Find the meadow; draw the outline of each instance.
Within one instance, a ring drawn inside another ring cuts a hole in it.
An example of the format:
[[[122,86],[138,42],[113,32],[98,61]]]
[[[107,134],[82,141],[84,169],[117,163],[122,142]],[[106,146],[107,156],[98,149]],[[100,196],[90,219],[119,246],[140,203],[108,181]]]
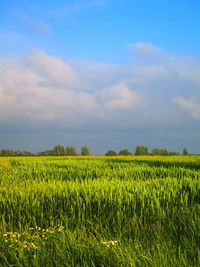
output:
[[[165,267],[170,266],[180,267],[187,266],[200,266],[200,156],[180,156],[166,157],[154,156],[94,157],[90,156],[86,157],[0,157],[0,266],[78,266],[82,267],[97,266],[111,266],[115,267],[126,266],[140,267],[149,266]]]

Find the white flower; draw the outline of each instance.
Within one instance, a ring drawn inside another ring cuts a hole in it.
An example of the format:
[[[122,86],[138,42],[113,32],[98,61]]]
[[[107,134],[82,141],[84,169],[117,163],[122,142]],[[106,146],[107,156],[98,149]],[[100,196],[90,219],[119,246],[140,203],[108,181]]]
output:
[[[115,240],[111,240],[109,241],[102,241],[101,243],[107,246],[108,247],[116,245],[116,244],[119,242]]]

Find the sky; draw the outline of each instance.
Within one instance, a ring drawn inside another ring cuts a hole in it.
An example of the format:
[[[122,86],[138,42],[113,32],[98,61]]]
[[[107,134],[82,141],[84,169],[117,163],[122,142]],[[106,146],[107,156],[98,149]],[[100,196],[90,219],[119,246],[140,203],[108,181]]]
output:
[[[185,146],[191,154],[200,154],[200,0],[194,0],[122,0],[39,0],[1,0],[0,7],[0,149],[27,150],[35,152],[53,148],[57,144],[75,146],[79,151],[82,146],[88,146],[93,154],[103,154],[110,149],[118,151],[126,148],[133,152],[138,144],[148,146],[150,150],[156,147],[163,148],[181,153]]]

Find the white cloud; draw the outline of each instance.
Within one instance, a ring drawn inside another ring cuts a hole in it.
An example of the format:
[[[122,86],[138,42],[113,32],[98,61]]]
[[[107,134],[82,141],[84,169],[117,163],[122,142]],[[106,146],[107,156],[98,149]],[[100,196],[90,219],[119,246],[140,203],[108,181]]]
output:
[[[4,120],[9,120],[17,117],[35,119],[47,121],[56,119],[66,121],[72,122],[72,118],[80,113],[85,112],[89,112],[91,108],[95,105],[95,98],[87,93],[81,92],[74,92],[70,90],[64,90],[51,86],[47,87],[47,86],[40,82],[44,79],[36,73],[30,70],[20,69],[16,69],[14,70],[8,71],[5,75],[3,84],[0,88],[1,98],[1,114]]]
[[[198,61],[195,59],[171,55],[164,52],[154,59],[153,54],[157,55],[159,53],[158,49],[149,44],[140,44],[136,45],[142,59],[122,65],[118,65],[104,62],[96,62],[84,60],[71,60],[67,62],[60,58],[48,55],[43,51],[39,50],[35,50],[30,54],[21,59],[11,67],[10,63],[4,65],[6,66],[2,72],[2,81],[0,84],[0,120],[13,123],[17,119],[22,121],[47,122],[60,122],[69,125],[85,125],[88,123],[95,125],[104,124],[111,126],[119,125],[129,127],[134,127],[138,125],[174,125],[185,120],[182,109],[186,110],[195,119],[200,119],[200,105],[196,100],[200,95],[200,91],[197,73],[199,69]],[[148,60],[149,56],[145,53],[151,53],[151,61]],[[176,98],[176,105],[171,101]],[[141,55],[142,50],[147,51]]]
[[[96,98],[95,93],[92,94],[82,90],[81,86],[78,81],[79,80],[73,69],[63,61],[55,57],[49,56],[41,51],[35,51],[32,54],[27,56],[25,61],[25,65],[18,66],[8,69],[4,74],[3,81],[0,88],[0,100],[1,120],[5,121],[14,120],[17,118],[22,118],[43,121],[54,121],[54,120],[66,122],[73,124],[81,124],[86,122],[90,119],[94,117],[96,118],[104,116],[105,105],[102,103],[103,107],[98,104]]]
[[[186,99],[181,97],[177,97],[175,100],[178,105],[192,116],[192,118],[199,120],[200,120],[200,102],[198,102],[194,99]]]
[[[32,67],[33,71],[37,73],[43,78],[43,83],[44,81],[45,85],[50,85],[58,87],[70,88],[75,86],[78,80],[75,73],[69,65],[59,58],[47,55],[41,50],[33,50],[32,54],[28,55],[26,58],[29,68]]]
[[[129,87],[126,85],[122,83],[104,89],[99,92],[96,93],[97,97],[102,104],[107,108],[114,109],[129,109],[137,107],[141,105],[142,105],[142,98],[138,93],[131,91]]]
[[[165,68],[167,67],[162,65],[156,64],[154,65],[146,65],[138,66],[135,70],[134,75],[138,77],[138,78],[142,78],[141,77],[146,79],[150,79],[159,77],[164,76],[167,78],[171,74],[169,69]]]
[[[199,86],[200,84],[200,61],[192,58],[186,58],[185,60],[183,59],[180,60],[175,62],[172,62],[172,67],[174,68],[181,79],[188,80],[192,82],[197,83]]]

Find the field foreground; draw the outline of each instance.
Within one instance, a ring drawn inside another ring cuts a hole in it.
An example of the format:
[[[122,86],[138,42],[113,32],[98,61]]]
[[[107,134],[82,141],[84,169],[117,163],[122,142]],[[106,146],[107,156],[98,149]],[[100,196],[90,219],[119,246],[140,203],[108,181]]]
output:
[[[170,266],[180,267],[187,266],[200,266],[200,157],[196,156],[157,157],[131,157],[42,157],[0,158],[0,266],[78,266],[82,267],[91,266],[134,266],[138,267],[149,266],[165,267]]]

